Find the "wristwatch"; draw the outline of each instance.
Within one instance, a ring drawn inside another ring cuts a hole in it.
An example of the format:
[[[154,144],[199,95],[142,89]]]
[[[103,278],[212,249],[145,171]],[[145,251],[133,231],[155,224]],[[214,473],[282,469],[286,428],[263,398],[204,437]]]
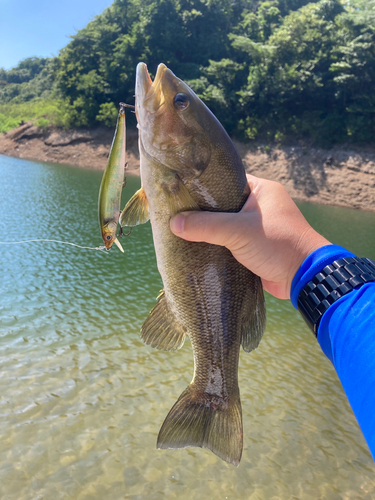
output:
[[[358,288],[364,284],[375,281],[375,262],[368,258],[347,257],[336,260],[331,264],[327,265],[310,280],[301,291],[298,298],[298,309],[309,327],[317,337],[319,324],[323,315],[331,305],[343,296]]]

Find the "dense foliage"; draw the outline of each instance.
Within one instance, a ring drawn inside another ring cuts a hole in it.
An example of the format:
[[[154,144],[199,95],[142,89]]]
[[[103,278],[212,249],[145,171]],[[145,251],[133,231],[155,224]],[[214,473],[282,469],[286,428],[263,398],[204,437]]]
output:
[[[345,141],[372,141],[375,131],[375,0],[322,0],[309,3],[305,0],[115,0],[112,5],[76,34],[68,45],[54,59],[28,58],[10,71],[0,70],[0,130],[8,128],[22,117],[14,115],[28,101],[51,112],[44,112],[44,120],[56,123],[60,126],[93,126],[99,123],[114,126],[118,101],[133,102],[135,67],[140,60],[146,62],[152,74],[159,63],[164,62],[181,78],[188,82],[210,107],[231,134],[239,138],[254,139],[259,136],[280,142],[289,136],[310,138],[321,145]],[[53,114],[50,107],[57,100]]]

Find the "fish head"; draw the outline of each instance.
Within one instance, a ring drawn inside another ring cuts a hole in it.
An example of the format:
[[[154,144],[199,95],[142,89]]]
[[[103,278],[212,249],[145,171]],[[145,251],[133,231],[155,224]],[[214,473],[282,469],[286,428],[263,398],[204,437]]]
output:
[[[116,245],[120,250],[120,251],[124,253],[124,251],[118,239],[116,234],[117,228],[117,223],[113,221],[111,221],[106,224],[104,224],[101,230],[102,234],[102,238],[106,249],[109,252],[114,242]]]
[[[217,122],[221,126],[214,116],[187,84],[174,75],[172,71],[163,64],[158,66],[154,82],[150,77],[145,63],[138,63],[136,77],[136,93],[135,98],[141,153],[145,154],[149,159],[157,162],[177,173],[183,179],[198,177],[205,169],[210,161],[213,144],[212,138],[209,132],[212,128],[212,124]]]

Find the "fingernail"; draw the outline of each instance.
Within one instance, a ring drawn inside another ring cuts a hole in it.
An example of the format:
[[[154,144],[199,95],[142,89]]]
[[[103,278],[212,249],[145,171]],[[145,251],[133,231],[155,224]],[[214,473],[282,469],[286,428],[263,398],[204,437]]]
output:
[[[172,232],[176,234],[180,234],[183,233],[184,229],[185,220],[185,216],[181,214],[179,214],[170,219],[170,228]]]

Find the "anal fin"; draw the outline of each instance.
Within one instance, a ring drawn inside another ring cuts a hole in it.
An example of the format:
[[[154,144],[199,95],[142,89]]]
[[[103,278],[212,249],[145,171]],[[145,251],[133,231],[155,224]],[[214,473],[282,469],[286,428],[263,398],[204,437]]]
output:
[[[186,333],[185,329],[180,325],[172,311],[171,311],[165,296],[164,290],[162,290],[158,297],[158,301],[153,308],[141,328],[141,339],[148,345],[155,348],[166,350],[176,350],[182,347],[185,339]]]
[[[149,210],[148,201],[143,187],[136,192],[128,202],[121,213],[120,220],[120,226],[122,227],[127,226],[132,227],[147,222],[149,219]]]

